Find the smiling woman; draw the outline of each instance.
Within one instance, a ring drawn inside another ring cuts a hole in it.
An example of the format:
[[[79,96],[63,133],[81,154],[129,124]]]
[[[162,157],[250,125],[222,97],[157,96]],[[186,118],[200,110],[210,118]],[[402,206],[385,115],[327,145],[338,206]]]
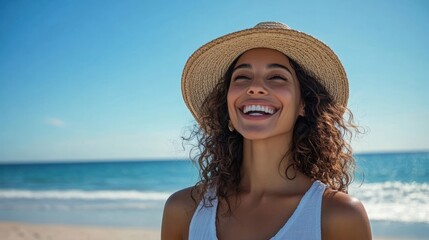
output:
[[[293,30],[281,23],[259,23],[256,27],[223,36],[203,46],[192,55],[186,64],[182,78],[182,89],[185,102],[199,124],[191,138],[195,137],[198,141],[195,158],[199,165],[201,179],[195,186],[179,191],[171,196],[165,205],[161,239],[357,239],[371,239],[371,231],[365,209],[361,203],[347,194],[347,188],[351,181],[354,162],[350,145],[346,140],[356,128],[351,117],[347,120],[342,116],[347,112],[348,84],[345,72],[338,58],[329,47],[309,35]]]
[[[299,83],[293,70],[287,70],[292,68],[288,58],[280,52],[270,49],[259,48],[247,51],[239,58],[233,71],[229,87],[227,99],[228,105],[228,112],[231,122],[235,129],[243,135],[244,139],[266,139],[276,135],[289,134],[291,137],[294,123],[299,115],[304,116],[304,105],[301,100]],[[267,108],[267,112],[260,111]]]

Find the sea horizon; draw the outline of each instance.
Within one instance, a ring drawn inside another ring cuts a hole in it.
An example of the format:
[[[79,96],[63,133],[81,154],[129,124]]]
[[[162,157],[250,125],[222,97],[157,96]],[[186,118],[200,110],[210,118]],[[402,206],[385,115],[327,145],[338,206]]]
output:
[[[24,160],[20,159],[16,160],[4,160],[0,161],[0,165],[27,164],[34,164],[65,163],[82,163],[117,162],[142,162],[165,161],[193,161],[188,157],[145,157],[137,158],[129,157],[119,158],[75,158],[53,159],[28,159]],[[405,154],[422,154],[429,153],[429,149],[416,150],[391,150],[369,151],[355,152],[352,156],[379,155]]]

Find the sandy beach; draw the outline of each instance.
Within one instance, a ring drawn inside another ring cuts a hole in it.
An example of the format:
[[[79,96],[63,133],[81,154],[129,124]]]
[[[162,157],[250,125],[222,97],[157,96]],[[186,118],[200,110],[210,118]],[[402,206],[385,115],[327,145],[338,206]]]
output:
[[[105,227],[86,226],[64,225],[34,224],[11,222],[0,222],[0,235],[2,240],[78,240],[116,240],[120,239],[135,240],[155,240],[160,239],[160,233],[158,230],[131,228]],[[377,237],[373,240],[406,240],[403,238],[389,238]],[[407,238],[407,240],[413,240],[408,238]]]
[[[68,225],[55,225],[33,224],[9,222],[0,222],[0,235],[2,240],[79,240],[116,240],[121,239],[134,240],[155,240],[160,239],[160,235],[159,231],[146,229],[105,227],[80,226]]]

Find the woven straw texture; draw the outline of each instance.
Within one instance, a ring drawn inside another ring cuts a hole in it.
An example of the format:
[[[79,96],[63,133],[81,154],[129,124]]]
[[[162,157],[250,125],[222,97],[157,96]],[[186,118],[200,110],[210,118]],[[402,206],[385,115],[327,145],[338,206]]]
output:
[[[216,39],[204,45],[194,52],[188,60],[184,68],[182,79],[182,94],[186,104],[197,121],[199,122],[201,105],[207,96],[224,75],[232,62],[241,54],[248,50],[255,48],[269,48],[277,50],[283,53],[303,67],[308,74],[316,78],[326,89],[335,101],[343,106],[347,105],[349,90],[347,77],[343,67],[340,61],[334,52],[325,44],[310,35],[290,29],[284,24],[272,22],[268,22],[259,24],[253,28],[240,31],[229,34]]]

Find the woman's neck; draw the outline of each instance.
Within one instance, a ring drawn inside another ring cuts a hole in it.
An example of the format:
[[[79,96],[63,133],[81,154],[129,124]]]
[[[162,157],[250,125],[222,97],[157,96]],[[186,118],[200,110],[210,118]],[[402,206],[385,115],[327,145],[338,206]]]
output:
[[[285,174],[286,169],[291,163],[290,157],[287,153],[291,143],[284,135],[267,139],[259,140],[253,140],[243,139],[243,162],[241,170],[241,175],[242,177],[240,185],[241,190],[245,192],[251,192],[259,195],[270,194],[276,194],[288,192],[300,187],[298,183],[304,181],[306,186],[310,180],[291,166],[288,171],[289,178]],[[295,177],[293,179],[289,179],[291,177]]]

